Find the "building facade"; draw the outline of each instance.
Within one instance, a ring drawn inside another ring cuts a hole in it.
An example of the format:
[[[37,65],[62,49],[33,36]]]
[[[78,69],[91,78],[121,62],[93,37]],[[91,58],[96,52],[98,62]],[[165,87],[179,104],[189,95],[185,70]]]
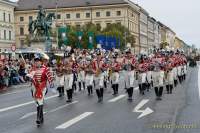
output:
[[[147,51],[148,49],[148,17],[149,15],[147,11],[145,11],[141,6],[140,8],[140,20],[139,18],[140,26],[140,51]]]
[[[176,33],[173,31],[168,27],[166,29],[166,41],[169,45],[170,48],[174,48],[175,44],[175,41]]]
[[[5,0],[0,0],[0,48],[3,49],[7,49],[11,47],[11,45],[15,43],[15,36],[14,19],[14,9],[16,5],[15,3]]]
[[[117,1],[109,0],[105,1],[107,2],[102,2],[98,0],[91,0],[88,2],[83,1],[85,0],[74,0],[62,1],[58,1],[58,3],[52,3],[52,1],[42,0],[42,5],[47,11],[48,12],[55,12],[57,15],[56,25],[58,26],[67,25],[73,25],[79,27],[83,25],[91,22],[104,28],[110,24],[113,23],[119,23],[127,27],[134,36],[136,41],[134,45],[135,47],[139,47],[139,8],[133,3],[129,1],[123,0],[115,0]],[[18,47],[20,47],[24,46],[26,41],[26,37],[29,33],[28,32],[28,25],[30,21],[31,20],[35,19],[38,11],[38,5],[35,4],[35,0],[19,0],[18,5],[20,5],[16,8],[15,12],[16,38],[16,42]],[[57,9],[56,7],[57,4]]]
[[[148,17],[148,49],[152,49],[154,46],[155,37],[154,32],[154,23],[155,23],[154,19],[153,19],[150,17]]]
[[[160,48],[161,39],[160,28],[160,27],[157,21],[153,18],[152,18],[154,21],[154,45],[153,46],[157,48]]]

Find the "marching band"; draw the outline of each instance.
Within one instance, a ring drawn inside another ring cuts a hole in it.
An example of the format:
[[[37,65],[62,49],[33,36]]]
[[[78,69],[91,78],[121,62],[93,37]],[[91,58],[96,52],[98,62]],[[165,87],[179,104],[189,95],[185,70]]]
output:
[[[186,78],[187,70],[187,61],[186,57],[183,52],[178,50],[176,51],[159,49],[155,49],[154,52],[149,55],[145,54],[135,55],[131,52],[131,48],[127,48],[126,50],[122,51],[115,49],[109,51],[99,48],[90,51],[86,50],[79,51],[77,53],[69,47],[65,52],[65,56],[61,62],[57,63],[56,74],[54,78],[54,86],[56,85],[57,89],[59,93],[59,97],[63,97],[66,91],[67,97],[67,102],[72,102],[73,98],[73,92],[74,94],[78,85],[79,91],[86,90],[88,91],[88,96],[93,95],[93,91],[96,90],[96,94],[98,98],[98,102],[103,102],[104,93],[107,89],[112,88],[113,92],[113,96],[117,96],[121,89],[125,89],[128,95],[128,101],[133,101],[133,96],[134,88],[139,86],[139,94],[146,95],[153,88],[155,92],[156,100],[162,100],[163,91],[166,89],[167,94],[172,94],[173,89],[177,86],[178,82],[181,84]],[[47,67],[38,66],[33,76],[33,85],[35,86],[35,90],[33,96],[35,98],[38,105],[38,117],[36,122],[39,124],[43,122],[43,115],[41,113],[43,106],[43,99],[44,95],[43,91],[46,89],[46,85],[47,79],[52,85],[53,81],[51,75],[44,76],[48,71]],[[37,56],[34,61],[40,61]]]

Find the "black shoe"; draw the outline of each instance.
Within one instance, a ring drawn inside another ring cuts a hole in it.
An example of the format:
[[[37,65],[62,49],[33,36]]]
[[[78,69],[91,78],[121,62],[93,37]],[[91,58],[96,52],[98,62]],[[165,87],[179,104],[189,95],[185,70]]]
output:
[[[133,100],[131,96],[130,98],[129,96],[128,101],[132,101]]]
[[[73,101],[70,99],[65,102],[70,103]]]

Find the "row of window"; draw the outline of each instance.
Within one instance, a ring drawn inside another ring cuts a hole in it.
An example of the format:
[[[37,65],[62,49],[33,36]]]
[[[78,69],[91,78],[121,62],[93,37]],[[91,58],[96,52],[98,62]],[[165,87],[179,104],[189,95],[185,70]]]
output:
[[[91,13],[86,13],[85,16],[86,18],[90,18],[91,17]],[[111,16],[111,12],[109,11],[107,11],[106,14],[107,17],[110,17]],[[96,12],[96,17],[101,17],[101,12]],[[76,13],[76,18],[81,18],[81,14],[80,13]],[[119,16],[121,16],[121,11],[116,11],[116,15]],[[69,19],[71,18],[71,14],[66,14],[66,18]],[[21,23],[22,22],[24,21],[24,17],[21,17],[19,18]],[[61,14],[57,14],[57,19],[61,19]],[[33,17],[31,16],[29,16],[29,21],[33,20]]]
[[[91,17],[91,13],[86,13],[85,16],[86,18],[90,18]],[[111,12],[109,11],[107,11],[106,14],[107,17],[110,17],[111,16]],[[101,17],[101,12],[96,12],[96,17]],[[121,16],[121,11],[116,11],[116,15],[119,16]],[[81,17],[80,13],[76,13],[76,18],[80,18]],[[71,14],[66,14],[66,18],[69,19],[71,18]],[[57,14],[57,19],[61,19],[61,14]]]
[[[3,15],[3,20],[1,21],[6,22],[11,22],[11,15],[12,14],[3,12],[2,17]],[[1,14],[0,13],[0,15],[1,15]]]
[[[0,39],[7,40],[12,40],[12,32],[11,31],[3,30],[3,32],[0,31]],[[8,38],[7,35],[7,31],[8,33]],[[1,34],[2,32],[3,36]]]

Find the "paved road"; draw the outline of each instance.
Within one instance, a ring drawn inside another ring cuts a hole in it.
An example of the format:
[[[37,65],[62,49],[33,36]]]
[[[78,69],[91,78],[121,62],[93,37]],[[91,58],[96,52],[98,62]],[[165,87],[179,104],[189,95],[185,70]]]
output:
[[[180,114],[178,115],[176,127],[176,133],[199,133],[200,131],[200,66],[199,68],[195,68],[192,72],[192,76],[193,75],[189,80],[186,86],[185,85],[186,93],[186,98],[184,106],[181,110]]]
[[[121,84],[120,94],[116,97],[112,96],[109,89],[105,91],[105,97],[103,103],[97,103],[97,99],[96,95],[88,97],[86,92],[78,92],[74,97],[74,102],[71,104],[67,104],[65,98],[58,98],[56,94],[49,92],[46,98],[44,108],[45,116],[44,114],[45,121],[43,127],[37,128],[35,124],[36,114],[35,115],[36,108],[30,94],[30,88],[27,86],[16,88],[9,92],[0,95],[0,132],[3,133],[61,133],[134,133],[162,133],[169,133],[170,130],[165,128],[155,128],[156,124],[163,124],[172,121],[177,101],[181,96],[179,96],[179,91],[181,91],[182,86],[180,85],[176,88],[174,94],[169,95],[164,92],[163,101],[156,101],[155,98],[154,91],[147,92],[145,96],[140,95],[137,88],[135,88],[134,93],[134,102],[127,102],[127,95],[123,89]],[[137,118],[142,114],[138,112],[132,112],[135,108],[141,106],[141,110],[149,109],[155,111],[150,114],[139,119]],[[194,76],[197,76],[197,70],[191,70],[191,76],[187,79],[193,83],[189,83],[188,87],[191,87],[190,90],[197,84],[195,80]],[[186,114],[182,114],[183,116]]]

